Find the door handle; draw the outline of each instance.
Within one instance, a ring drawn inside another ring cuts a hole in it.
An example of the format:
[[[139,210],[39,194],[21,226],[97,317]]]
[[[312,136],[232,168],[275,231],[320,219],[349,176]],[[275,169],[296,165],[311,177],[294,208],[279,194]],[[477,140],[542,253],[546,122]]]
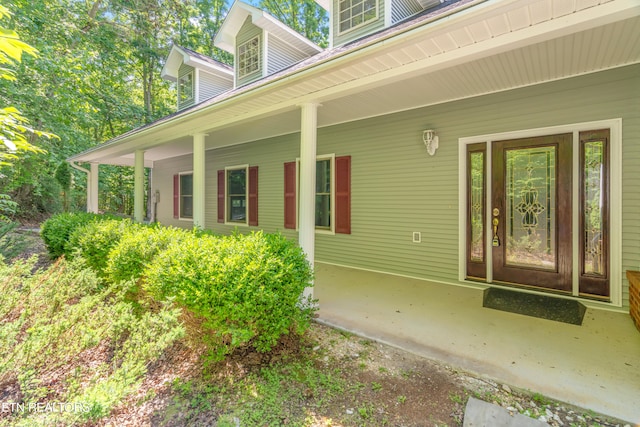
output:
[[[493,235],[492,246],[495,247],[499,247],[500,245],[500,240],[498,235],[498,231],[499,219],[500,212],[498,208],[494,208],[492,213],[494,217],[492,221],[493,229]]]

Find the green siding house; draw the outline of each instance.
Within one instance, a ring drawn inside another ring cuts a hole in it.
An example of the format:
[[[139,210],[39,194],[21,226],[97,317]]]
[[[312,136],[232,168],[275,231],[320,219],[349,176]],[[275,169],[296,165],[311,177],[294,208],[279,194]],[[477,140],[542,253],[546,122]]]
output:
[[[205,228],[221,233],[262,231],[281,232],[300,243],[311,262],[429,281],[452,287],[499,288],[578,301],[592,309],[629,313],[629,286],[624,271],[640,269],[640,4],[637,0],[543,1],[493,0],[326,0],[317,2],[330,13],[330,47],[323,50],[263,11],[237,0],[213,43],[235,56],[233,69],[207,62],[194,52],[176,46],[168,59],[165,76],[179,83],[177,113],[71,157],[68,161],[89,164],[88,210],[97,208],[97,173],[100,164],[130,165],[136,168],[135,220],[145,221],[143,168],[152,168],[153,219],[167,225]],[[223,90],[188,89],[188,74],[196,86],[209,80],[230,82]]]

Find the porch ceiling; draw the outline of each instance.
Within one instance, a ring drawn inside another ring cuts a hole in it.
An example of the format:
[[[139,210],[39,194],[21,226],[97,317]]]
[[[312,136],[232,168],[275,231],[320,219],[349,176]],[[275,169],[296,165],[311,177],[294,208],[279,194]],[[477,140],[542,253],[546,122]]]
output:
[[[318,125],[322,127],[369,117],[552,81],[640,62],[640,4],[635,0],[513,0],[496,2],[487,1],[430,22],[407,22],[404,29],[387,30],[373,38],[334,51],[328,59],[299,65],[296,70],[288,70],[253,86],[240,88],[208,103],[197,110],[131,133],[95,149],[76,155],[70,160],[133,165],[133,150],[144,149],[147,167],[156,161],[191,152],[193,133],[206,133],[206,149],[243,143],[300,131],[299,105],[306,102],[317,102],[323,105],[318,111]]]

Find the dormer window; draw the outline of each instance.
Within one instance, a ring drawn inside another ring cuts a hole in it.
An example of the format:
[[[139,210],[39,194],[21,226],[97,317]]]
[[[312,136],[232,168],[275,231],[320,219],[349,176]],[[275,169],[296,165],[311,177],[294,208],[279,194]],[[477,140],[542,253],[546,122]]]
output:
[[[342,33],[346,32],[377,18],[378,16],[378,0],[339,0],[339,31]]]
[[[251,74],[260,70],[261,57],[260,52],[260,36],[256,36],[248,41],[239,45],[238,48],[238,61],[237,65],[238,73],[238,77],[242,78],[243,77]]]
[[[178,93],[180,104],[183,104],[190,101],[194,99],[194,85],[193,70],[179,78],[178,89]]]

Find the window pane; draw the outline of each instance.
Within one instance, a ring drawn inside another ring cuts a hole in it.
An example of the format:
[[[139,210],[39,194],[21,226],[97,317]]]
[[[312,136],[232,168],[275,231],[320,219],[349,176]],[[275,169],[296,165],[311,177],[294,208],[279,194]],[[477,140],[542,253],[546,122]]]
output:
[[[190,73],[186,75],[181,77],[179,81],[179,88],[178,86],[180,101],[183,102],[187,101],[193,98],[193,75],[194,74]]]
[[[228,171],[228,190],[230,194],[240,194],[244,195],[246,192],[246,169],[240,169],[238,170],[232,170]]]
[[[180,217],[183,218],[192,218],[193,216],[193,200],[192,196],[188,195],[190,196],[181,196],[180,207]]]
[[[180,175],[180,194],[183,195],[189,195],[189,196],[193,195],[193,176],[190,174],[186,174],[184,175]]]
[[[341,32],[346,31],[352,28],[368,21],[376,18],[377,14],[377,0],[350,0],[348,1],[341,1],[339,5],[339,27]]]
[[[584,251],[584,274],[605,275],[603,253],[603,215],[604,205],[603,201],[604,191],[604,149],[605,145],[603,141],[591,141],[584,144],[583,195]]]
[[[227,173],[227,185],[228,193],[227,202],[227,221],[234,222],[246,222],[246,169],[239,169],[235,170],[229,170]]]
[[[470,154],[471,170],[470,206],[471,233],[470,252],[471,261],[482,262],[484,259],[484,152],[474,152]]]
[[[316,197],[316,206],[315,223],[316,227],[323,228],[331,228],[331,194],[317,195]]]
[[[238,46],[238,75],[241,77],[256,72],[260,69],[260,42],[259,37],[256,37]]]
[[[507,150],[506,154],[506,177],[507,181],[506,216],[506,265],[541,268],[552,270],[556,270],[556,146]]]
[[[316,193],[331,193],[331,161],[328,159],[326,160],[317,161],[316,166]]]

